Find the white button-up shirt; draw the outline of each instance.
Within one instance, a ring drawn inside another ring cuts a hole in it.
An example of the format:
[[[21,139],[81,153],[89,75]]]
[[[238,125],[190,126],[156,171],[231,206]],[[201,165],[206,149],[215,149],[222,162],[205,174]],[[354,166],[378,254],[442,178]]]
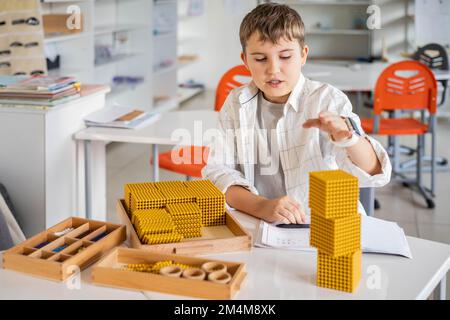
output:
[[[320,112],[329,111],[344,117],[351,117],[359,127],[359,131],[363,133],[358,116],[352,112],[352,106],[347,96],[339,90],[328,84],[310,80],[301,75],[298,82],[291,93],[283,111],[283,117],[277,122],[276,131],[280,153],[281,170],[284,171],[286,194],[301,204],[306,213],[309,214],[308,196],[309,188],[309,172],[316,171],[341,169],[359,178],[359,187],[380,187],[386,185],[390,180],[392,167],[387,153],[380,143],[371,137],[364,135],[371,144],[381,164],[382,173],[372,176],[354,164],[349,158],[345,149],[338,147],[331,143],[329,135],[316,128],[307,129],[302,126],[305,121],[312,118],[317,118]],[[220,112],[218,128],[220,135],[209,145],[210,151],[207,164],[202,171],[203,178],[210,179],[224,194],[229,186],[236,185],[244,186],[254,193],[259,194],[254,185],[254,171],[257,148],[258,127],[256,123],[257,97],[259,90],[254,83],[250,82],[246,85],[232,90],[228,96]],[[360,202],[358,208],[360,213],[366,214]]]

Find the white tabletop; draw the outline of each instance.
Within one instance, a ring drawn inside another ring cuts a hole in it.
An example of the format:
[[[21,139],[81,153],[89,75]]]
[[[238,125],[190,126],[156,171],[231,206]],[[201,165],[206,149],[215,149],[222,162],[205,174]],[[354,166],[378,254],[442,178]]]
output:
[[[180,143],[180,137],[192,138],[184,144],[189,145],[204,145],[203,134],[208,131],[214,130],[217,126],[218,113],[212,110],[194,110],[192,111],[177,111],[162,113],[160,118],[155,122],[138,129],[126,129],[108,128],[92,127],[82,130],[75,135],[75,139],[81,140],[102,141],[108,141],[167,145],[172,145]]]
[[[366,63],[362,63],[312,62],[307,62],[303,68],[303,73],[310,79],[328,83],[343,91],[361,91],[366,92],[374,90],[378,78],[384,69],[391,64],[383,62]],[[441,80],[450,79],[450,71],[433,70],[436,80]]]
[[[408,237],[413,259],[390,255],[368,254],[363,254],[362,267],[362,279],[356,293],[352,294],[318,287],[315,285],[316,267],[316,253],[275,249],[254,248],[250,251],[231,253],[207,255],[214,258],[247,263],[248,275],[235,299],[398,299],[426,299],[450,268],[450,245],[414,238]],[[158,299],[186,299],[186,297],[149,292],[143,293],[136,291],[99,287],[89,284],[91,268],[82,272],[81,290],[70,290],[66,283],[61,283],[40,279],[13,271],[0,269],[0,299],[22,299],[26,298],[49,299]],[[240,221],[243,226],[251,232],[255,232],[258,220],[238,212],[231,213]],[[380,287],[370,289],[366,283],[373,284],[374,271],[380,274]]]

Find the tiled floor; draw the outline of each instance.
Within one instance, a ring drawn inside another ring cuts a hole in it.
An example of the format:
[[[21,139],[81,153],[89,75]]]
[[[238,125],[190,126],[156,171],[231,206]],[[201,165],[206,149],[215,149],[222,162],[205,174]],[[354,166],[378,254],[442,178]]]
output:
[[[426,208],[424,200],[417,193],[405,188],[398,182],[394,180],[387,186],[377,190],[376,195],[381,204],[381,209],[376,211],[375,216],[381,218],[397,222],[405,231],[408,235],[450,244],[450,172],[440,172],[437,179],[436,208],[432,210]],[[130,182],[151,181],[150,152],[149,146],[136,144],[110,143],[107,148],[107,190],[108,218],[112,221],[118,221],[115,212],[115,202],[123,196],[123,184]],[[438,154],[450,158],[450,148],[446,148],[446,142],[450,137],[450,120],[439,120],[438,145]],[[184,104],[180,109],[187,110],[208,108],[213,105],[214,93],[207,91]],[[184,179],[184,176],[160,170],[160,180],[167,180]],[[407,139],[401,142],[413,146],[416,139]],[[447,292],[450,292],[450,279],[447,279]],[[424,176],[429,179],[428,175]]]

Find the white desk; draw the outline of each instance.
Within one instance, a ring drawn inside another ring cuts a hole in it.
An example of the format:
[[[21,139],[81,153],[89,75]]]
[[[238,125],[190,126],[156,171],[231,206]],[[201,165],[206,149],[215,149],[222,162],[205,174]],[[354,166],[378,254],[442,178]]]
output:
[[[202,110],[195,111],[179,111],[163,113],[159,120],[137,130],[93,127],[82,130],[75,134],[75,138],[78,142],[78,149],[80,154],[84,154],[84,161],[78,161],[80,180],[86,179],[86,185],[80,184],[79,196],[80,206],[85,203],[85,210],[89,218],[106,221],[106,168],[105,147],[106,141],[148,144],[152,146],[154,164],[153,169],[154,182],[159,180],[158,150],[158,145],[206,145],[208,130],[217,128],[217,121],[218,117],[216,111]],[[190,138],[186,140],[181,140],[180,136]]]
[[[441,282],[440,289],[441,298],[445,298],[445,277],[450,267],[450,245],[409,237],[408,239],[414,259],[409,259],[397,256],[370,254],[363,254],[362,265],[362,279],[357,291],[353,294],[317,287],[315,283],[316,269],[316,253],[273,249],[254,248],[250,251],[210,255],[208,256],[224,260],[246,262],[248,275],[235,299],[397,299],[426,299]],[[0,299],[23,299],[27,298],[46,299],[171,299],[186,299],[186,297],[163,294],[152,292],[142,292],[94,286],[89,283],[91,269],[82,272],[80,290],[70,290],[66,284],[36,278],[13,271],[0,269]],[[248,231],[255,232],[258,220],[238,212],[231,212]],[[371,289],[366,285],[373,275],[369,267],[378,269],[381,276],[380,287]]]
[[[390,63],[381,62],[369,63],[348,63],[326,62],[307,62],[303,68],[302,72],[310,79],[328,83],[343,91],[356,93],[356,102],[355,111],[357,112],[362,103],[362,92],[372,92],[374,89],[378,78],[384,69],[390,65]],[[450,79],[450,71],[433,70],[436,80],[446,80]]]

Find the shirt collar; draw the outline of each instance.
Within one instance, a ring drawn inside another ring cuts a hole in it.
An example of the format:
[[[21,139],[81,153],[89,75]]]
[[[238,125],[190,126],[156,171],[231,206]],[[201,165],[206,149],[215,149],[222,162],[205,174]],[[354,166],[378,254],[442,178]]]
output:
[[[304,75],[301,73],[298,80],[289,97],[285,105],[290,105],[297,113],[299,110],[299,98],[303,90],[306,81]],[[242,107],[244,107],[251,101],[256,98],[260,90],[258,88],[252,80],[248,85],[244,87],[239,96],[239,101]]]
[[[304,88],[306,80],[303,74],[301,72],[298,80],[297,83],[291,93],[286,104],[289,105],[297,112],[299,111],[300,97]]]

